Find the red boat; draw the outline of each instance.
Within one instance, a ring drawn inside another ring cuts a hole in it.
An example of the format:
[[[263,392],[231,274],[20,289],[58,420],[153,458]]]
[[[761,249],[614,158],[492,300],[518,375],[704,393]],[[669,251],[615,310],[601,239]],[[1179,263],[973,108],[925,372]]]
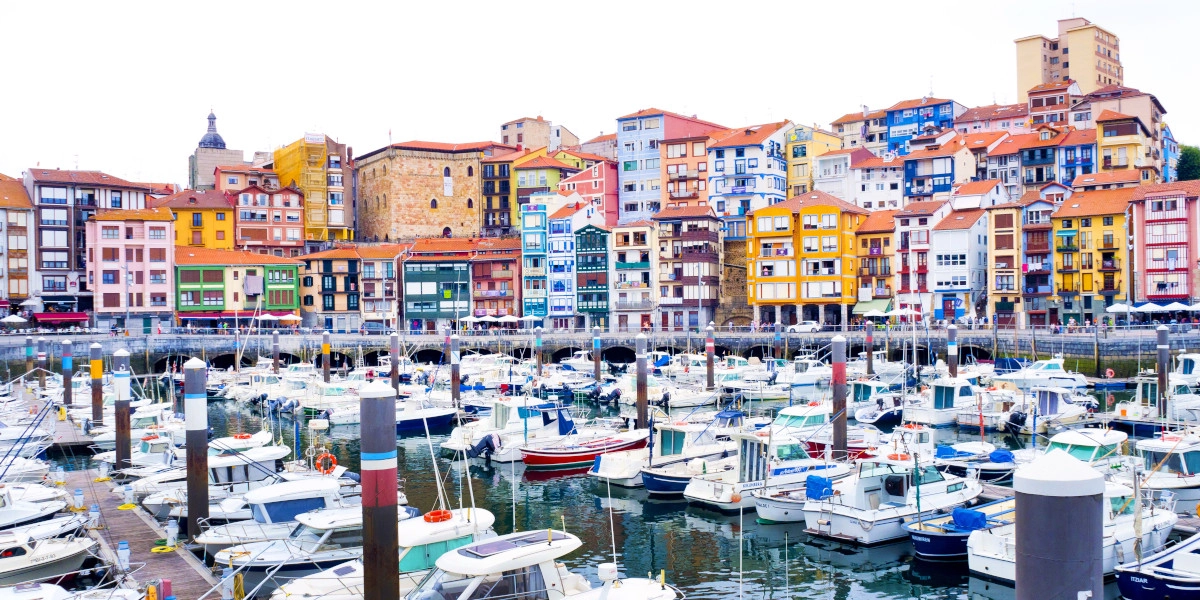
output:
[[[609,453],[644,448],[648,445],[649,433],[648,429],[636,429],[578,444],[550,446],[542,448],[522,450],[522,459],[528,469],[563,469],[591,465],[598,456]]]

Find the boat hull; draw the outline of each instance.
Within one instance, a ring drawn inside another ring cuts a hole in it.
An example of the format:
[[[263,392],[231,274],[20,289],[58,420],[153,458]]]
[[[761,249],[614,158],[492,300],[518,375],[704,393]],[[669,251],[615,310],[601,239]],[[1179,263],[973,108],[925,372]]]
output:
[[[938,559],[961,559],[967,556],[967,540],[970,534],[961,532],[932,534],[926,531],[918,532],[910,530],[909,537],[913,544],[914,550],[919,556]]]
[[[555,449],[554,448],[521,450],[522,459],[528,468],[550,470],[575,468],[594,464],[598,456],[612,452],[617,452],[642,448],[646,446],[648,442],[647,436],[631,440],[615,441],[611,444],[597,444],[603,440],[598,440],[590,445],[573,448]]]
[[[661,497],[681,497],[693,475],[675,475],[647,472],[643,470],[641,476],[643,486],[650,496]]]
[[[397,419],[396,430],[399,434],[401,432],[424,431],[427,422],[430,429],[439,429],[451,425],[455,416],[456,412],[450,412],[442,415],[432,416],[426,418],[406,419]]]

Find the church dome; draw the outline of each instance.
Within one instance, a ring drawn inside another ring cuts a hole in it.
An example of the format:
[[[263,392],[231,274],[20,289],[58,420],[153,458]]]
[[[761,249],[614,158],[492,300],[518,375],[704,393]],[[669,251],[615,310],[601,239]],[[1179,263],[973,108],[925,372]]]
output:
[[[217,133],[215,123],[216,118],[214,113],[210,112],[208,119],[208,128],[206,133],[200,141],[198,146],[201,148],[226,149],[226,144],[222,137]]]

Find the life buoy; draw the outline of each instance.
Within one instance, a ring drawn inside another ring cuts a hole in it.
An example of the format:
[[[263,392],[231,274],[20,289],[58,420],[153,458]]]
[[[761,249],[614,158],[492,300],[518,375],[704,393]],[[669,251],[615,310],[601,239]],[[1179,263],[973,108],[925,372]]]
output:
[[[423,516],[424,521],[432,523],[444,522],[450,520],[453,516],[451,511],[447,510],[435,510],[427,513]]]
[[[317,471],[322,474],[329,474],[333,472],[337,465],[337,460],[335,456],[327,452],[325,452],[315,457],[314,466]]]
[[[158,439],[159,436],[155,434],[151,435],[148,435],[141,438],[141,441],[151,441],[157,439]]]
[[[889,460],[901,461],[905,461],[910,460],[910,456],[908,454],[900,453],[894,453],[887,456]]]
[[[1112,368],[1108,368],[1105,372],[1106,378],[1111,379],[1115,377],[1115,373],[1113,369]]]
[[[251,439],[252,435],[247,433],[241,433],[231,436],[235,439],[242,440]]]

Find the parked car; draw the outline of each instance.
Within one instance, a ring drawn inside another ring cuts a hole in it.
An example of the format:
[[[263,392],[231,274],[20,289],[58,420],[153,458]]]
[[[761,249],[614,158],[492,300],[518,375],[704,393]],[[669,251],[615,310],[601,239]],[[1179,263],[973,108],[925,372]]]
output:
[[[367,335],[374,334],[387,335],[395,332],[395,329],[386,326],[381,323],[373,322],[366,322],[362,324],[362,329]]]
[[[787,327],[787,332],[792,333],[815,333],[821,331],[822,327],[817,321],[802,321],[798,323]]]

